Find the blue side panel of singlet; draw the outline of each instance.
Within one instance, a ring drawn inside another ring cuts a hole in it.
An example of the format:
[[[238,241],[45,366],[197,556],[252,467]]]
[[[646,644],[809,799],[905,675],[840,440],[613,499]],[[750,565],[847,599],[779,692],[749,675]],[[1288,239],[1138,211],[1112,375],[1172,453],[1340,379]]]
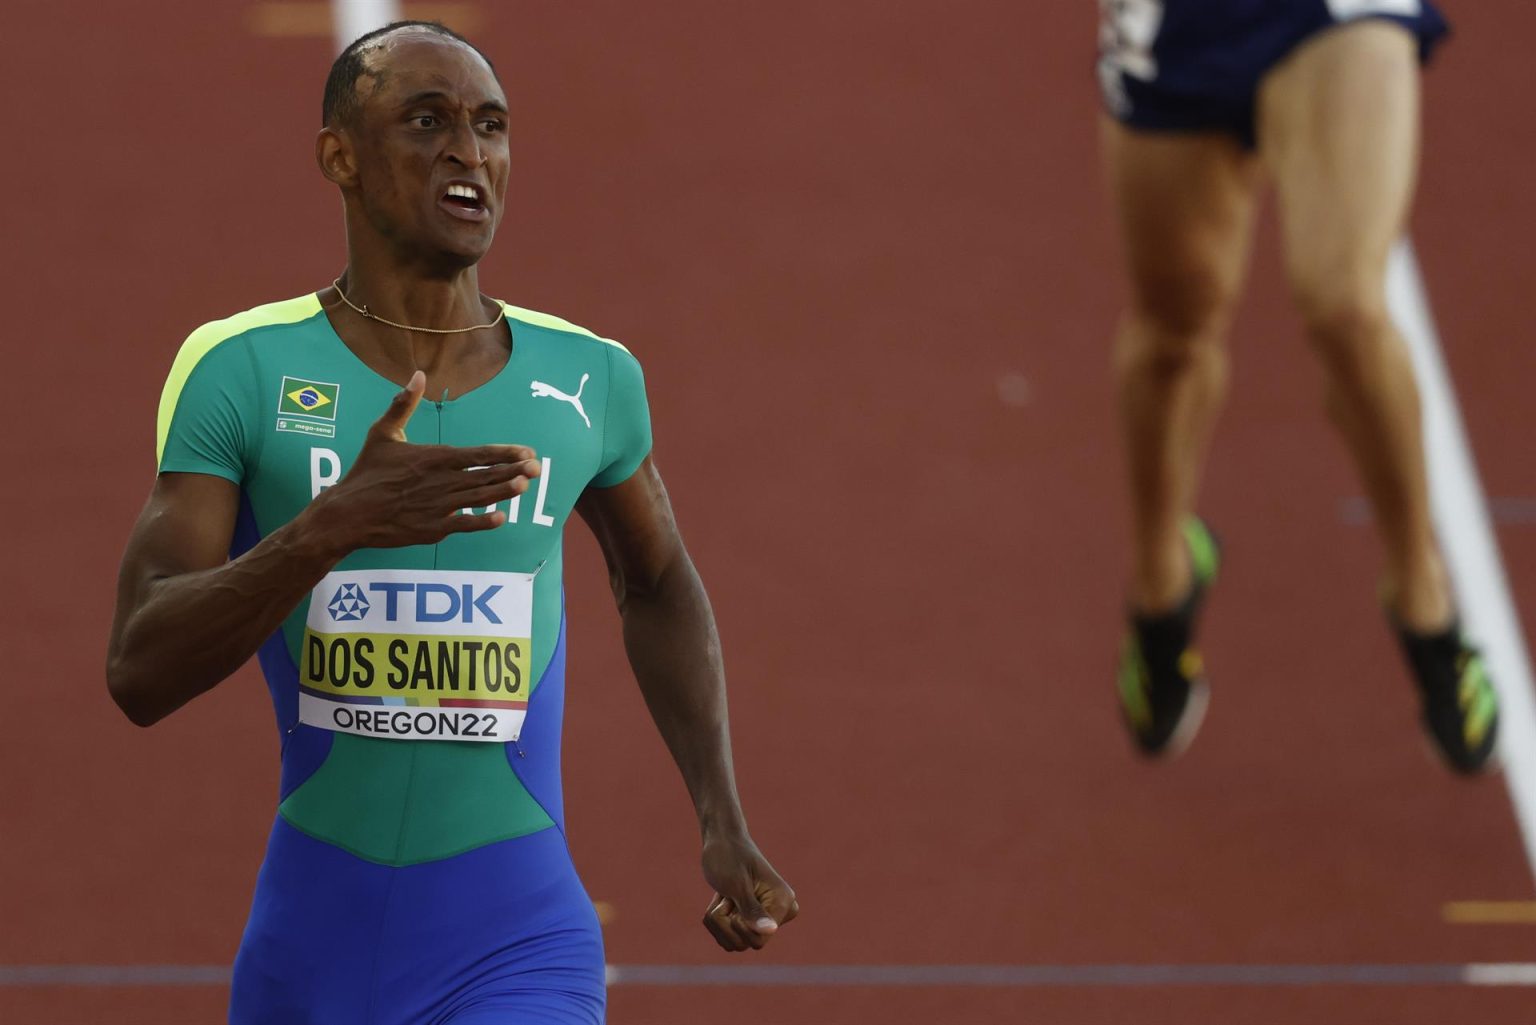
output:
[[[562,591],[560,628],[556,645],[546,669],[529,700],[528,714],[518,743],[505,745],[508,761],[521,783],[555,823],[562,837],[566,830],[563,806],[561,771],[561,742],[565,695],[567,623],[564,595]]]
[[[329,752],[334,734],[329,731],[300,725],[298,707],[298,671],[279,628],[258,648],[257,657],[270,694],[281,742],[282,764],[279,799],[285,798],[319,768]],[[229,553],[232,560],[250,550],[261,538],[250,499],[243,489]]]

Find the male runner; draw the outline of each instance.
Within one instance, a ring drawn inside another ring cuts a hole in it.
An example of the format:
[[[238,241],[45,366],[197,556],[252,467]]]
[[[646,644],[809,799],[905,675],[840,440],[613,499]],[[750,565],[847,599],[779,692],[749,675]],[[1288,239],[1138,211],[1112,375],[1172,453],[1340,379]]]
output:
[[[1328,408],[1362,476],[1387,557],[1382,595],[1421,695],[1426,728],[1450,767],[1472,773],[1487,766],[1497,733],[1497,702],[1480,657],[1464,642],[1431,523],[1416,389],[1409,356],[1385,309],[1385,263],[1406,218],[1417,166],[1420,65],[1447,28],[1428,0],[1101,0],[1100,78],[1108,114],[1102,128],[1103,151],[1127,249],[1132,298],[1116,339],[1119,406],[1130,467],[1134,536],[1130,624],[1119,671],[1121,705],[1138,746],[1150,754],[1177,753],[1197,730],[1207,691],[1193,637],[1201,601],[1218,568],[1219,550],[1209,530],[1193,515],[1200,467],[1226,384],[1225,335],[1240,291],[1261,175],[1268,174],[1278,194],[1286,271],[1309,338],[1327,377]]]
[[[476,273],[503,212],[509,171],[506,99],[490,63],[467,41],[435,23],[400,22],[360,38],[336,60],[327,83],[316,160],[343,196],[349,265],[333,286],[200,327],[180,349],[160,403],[157,479],[124,556],[106,674],[113,697],[133,721],[147,727],[220,682],[255,652],[268,682],[282,739],[281,801],[233,976],[232,1023],[593,1023],[604,1019],[604,959],[598,922],[567,853],[558,772],[565,660],[561,530],[574,509],[595,533],[609,566],[629,658],[656,724],[677,762],[699,814],[705,879],[717,890],[704,922],[725,950],[759,948],[798,911],[794,894],[753,845],[734,788],[719,645],[708,600],[679,537],[651,449],[641,367],[627,350],[562,320],[483,297]]]

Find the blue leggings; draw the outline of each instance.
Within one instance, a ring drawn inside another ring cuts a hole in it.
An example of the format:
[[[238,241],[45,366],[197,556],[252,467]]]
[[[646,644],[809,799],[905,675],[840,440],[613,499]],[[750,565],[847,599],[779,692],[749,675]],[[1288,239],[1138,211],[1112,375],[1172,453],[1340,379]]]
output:
[[[272,833],[234,973],[229,1021],[236,1025],[602,1025],[605,1007],[604,954],[597,917],[572,865],[563,835],[554,827],[441,860],[398,868],[372,863],[300,832],[279,816]]]

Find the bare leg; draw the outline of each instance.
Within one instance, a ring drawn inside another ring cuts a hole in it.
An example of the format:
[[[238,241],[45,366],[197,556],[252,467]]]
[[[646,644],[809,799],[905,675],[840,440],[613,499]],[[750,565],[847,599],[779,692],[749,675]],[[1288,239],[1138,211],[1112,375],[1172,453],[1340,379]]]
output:
[[[1387,558],[1384,592],[1391,609],[1407,626],[1423,632],[1445,627],[1452,615],[1451,594],[1433,534],[1421,434],[1418,396],[1409,355],[1386,310],[1385,272],[1389,249],[1401,232],[1414,187],[1418,151],[1419,73],[1414,39],[1400,27],[1381,21],[1365,21],[1326,32],[1303,46],[1267,77],[1260,94],[1260,145],[1278,192],[1288,275],[1310,339],[1326,373],[1328,411],[1347,443],[1370,499]]]
[[[1258,176],[1257,160],[1224,135],[1138,133],[1106,118],[1101,135],[1110,189],[1120,222],[1130,274],[1131,303],[1118,328],[1114,358],[1120,415],[1131,485],[1134,557],[1130,599],[1139,612],[1156,613],[1175,607],[1192,586],[1191,570],[1180,530],[1181,521],[1193,511],[1200,472],[1211,431],[1225,392],[1227,369],[1225,337],[1246,269]]]

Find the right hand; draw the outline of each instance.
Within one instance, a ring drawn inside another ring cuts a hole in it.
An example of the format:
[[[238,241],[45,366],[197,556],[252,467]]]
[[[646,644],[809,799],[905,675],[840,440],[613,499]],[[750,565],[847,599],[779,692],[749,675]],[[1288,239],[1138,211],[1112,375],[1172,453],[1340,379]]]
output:
[[[721,948],[730,952],[763,948],[782,926],[793,920],[800,910],[795,892],[767,861],[751,840],[743,835],[727,840],[706,840],[702,859],[705,878],[716,891],[703,918],[703,923]]]
[[[483,508],[523,493],[541,468],[533,448],[509,444],[468,447],[411,444],[406,440],[405,426],[422,398],[426,377],[419,369],[370,429],[354,463],[340,481],[317,497],[310,508],[327,546],[342,556],[357,549],[433,544],[454,533],[493,529],[507,521],[501,510],[476,514],[461,513],[466,508]]]

